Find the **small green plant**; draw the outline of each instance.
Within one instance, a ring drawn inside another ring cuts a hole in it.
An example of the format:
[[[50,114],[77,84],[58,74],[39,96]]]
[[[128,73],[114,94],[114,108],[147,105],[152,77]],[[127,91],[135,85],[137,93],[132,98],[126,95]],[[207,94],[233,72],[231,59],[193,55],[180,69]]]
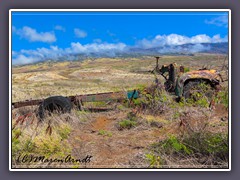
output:
[[[185,145],[181,142],[180,141],[179,139],[174,136],[170,136],[162,145],[162,148],[165,149],[166,152],[171,152],[175,153],[174,152],[178,153],[180,152],[185,154],[189,154],[188,155],[192,153],[192,150],[190,149]]]
[[[146,85],[142,84],[138,84],[137,86],[136,84],[136,89],[137,89],[141,92],[142,92],[148,87]]]
[[[227,89],[220,91],[216,97],[215,99],[217,103],[220,103],[224,105],[224,107],[228,109],[229,103],[229,96],[228,89]]]
[[[105,136],[112,137],[112,133],[108,131],[104,130],[99,130],[98,134],[101,135]]]
[[[122,111],[126,110],[126,106],[125,106],[121,104],[120,103],[117,107],[117,109]]]
[[[132,101],[135,106],[140,106],[142,102],[141,99],[137,98],[139,99],[133,99]]]
[[[188,67],[184,67],[184,71],[185,73],[190,71],[190,68]]]
[[[137,122],[129,120],[122,120],[124,121],[120,121],[119,124],[120,129],[129,129],[136,126],[137,124]]]
[[[69,125],[64,125],[60,127],[57,129],[57,130],[62,140],[67,139],[71,131],[71,129]]]
[[[21,134],[21,130],[19,129],[15,129],[13,130],[12,131],[12,153],[14,157],[20,150],[21,148],[21,146],[20,142],[19,137]]]
[[[209,102],[207,98],[205,97],[203,97],[201,98],[194,103],[198,106],[207,108],[209,106]]]
[[[186,105],[191,106],[196,106],[203,107],[207,108],[208,107],[210,102],[213,97],[213,92],[214,90],[207,84],[203,82],[192,88],[190,93],[191,93],[190,97],[186,100]]]
[[[153,154],[149,153],[150,154],[145,154],[146,159],[148,160],[150,164],[149,167],[152,168],[160,168],[162,163],[161,160],[160,156],[157,156]]]

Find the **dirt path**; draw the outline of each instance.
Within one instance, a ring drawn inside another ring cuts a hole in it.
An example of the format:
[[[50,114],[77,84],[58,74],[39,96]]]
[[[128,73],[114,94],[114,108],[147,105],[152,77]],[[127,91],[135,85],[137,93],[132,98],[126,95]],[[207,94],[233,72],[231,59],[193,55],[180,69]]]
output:
[[[70,140],[74,150],[73,155],[77,157],[82,156],[88,154],[93,156],[92,161],[87,167],[90,168],[118,167],[122,167],[141,166],[147,165],[147,163],[144,159],[144,154],[149,145],[160,140],[164,135],[165,129],[154,128],[150,128],[143,125],[140,125],[134,128],[123,130],[122,131],[118,130],[117,125],[123,114],[114,112],[110,114],[106,113],[99,113],[99,116],[92,121],[88,123],[75,128],[71,135]],[[98,131],[103,130],[106,132],[111,133],[111,135],[100,135]]]

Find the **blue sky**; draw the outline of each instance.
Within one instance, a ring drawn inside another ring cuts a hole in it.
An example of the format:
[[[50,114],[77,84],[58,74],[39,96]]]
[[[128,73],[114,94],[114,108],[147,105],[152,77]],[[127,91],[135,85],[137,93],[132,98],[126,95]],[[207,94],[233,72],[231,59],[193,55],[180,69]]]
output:
[[[208,42],[209,43],[228,42],[228,12],[12,12],[12,48],[13,64],[25,64],[35,62],[46,59],[57,59],[61,56],[65,56],[69,54],[85,53],[102,51],[124,51],[131,47],[151,48],[156,47],[173,46],[190,43],[196,44]]]

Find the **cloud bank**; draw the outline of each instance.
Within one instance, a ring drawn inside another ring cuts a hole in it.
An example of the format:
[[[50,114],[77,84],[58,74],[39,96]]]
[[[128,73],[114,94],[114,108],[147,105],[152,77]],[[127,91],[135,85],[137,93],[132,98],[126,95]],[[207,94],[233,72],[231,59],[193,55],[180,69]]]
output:
[[[55,36],[54,32],[37,32],[36,29],[31,28],[31,27],[26,26],[22,27],[24,28],[18,29],[17,28],[13,26],[12,29],[13,33],[17,34],[21,38],[27,39],[28,41],[33,42],[42,42],[51,43],[56,41],[57,40]]]
[[[227,42],[227,37],[221,38],[219,34],[215,35],[212,37],[207,36],[206,34],[202,34],[190,37],[185,36],[176,34],[172,34],[168,35],[156,35],[153,39],[147,40],[149,39],[143,39],[137,42],[136,46],[139,47],[146,49],[157,47],[172,46],[174,46],[186,44],[192,43],[191,44],[210,43],[216,43],[223,42]]]
[[[51,46],[48,48],[39,48],[32,50],[28,50],[12,51],[12,59],[13,65],[20,65],[34,63],[41,61],[48,60],[75,60],[79,58],[78,54],[79,55],[88,56],[92,56],[92,55],[100,57],[102,56],[113,57],[120,53],[131,53],[134,48],[140,49],[139,53],[145,53],[144,49],[156,48],[155,52],[162,53],[193,53],[205,51],[210,49],[211,47],[207,45],[203,45],[202,43],[214,43],[227,42],[228,38],[227,36],[223,38],[218,34],[211,37],[205,34],[202,34],[190,37],[185,36],[176,34],[171,34],[169,35],[157,35],[152,39],[144,39],[137,41],[135,45],[133,46],[126,45],[125,43],[103,43],[101,39],[95,39],[92,43],[86,44],[82,44],[79,42],[73,42],[66,48],[61,48],[57,46]]]
[[[57,46],[50,46],[50,48],[38,48],[35,50],[22,50],[18,52],[14,51],[12,53],[12,61],[14,65],[20,65],[38,62],[40,61],[52,59],[53,60],[58,60],[63,58],[67,60],[75,60],[77,57],[74,55],[83,54],[87,56],[87,55],[91,55],[91,53],[96,53],[100,55],[105,55],[110,57],[115,56],[116,53],[126,51],[127,46],[123,43],[112,44],[110,43],[100,43],[102,44],[95,43],[83,45],[81,43],[77,42],[73,42],[70,47],[64,49],[60,48]]]

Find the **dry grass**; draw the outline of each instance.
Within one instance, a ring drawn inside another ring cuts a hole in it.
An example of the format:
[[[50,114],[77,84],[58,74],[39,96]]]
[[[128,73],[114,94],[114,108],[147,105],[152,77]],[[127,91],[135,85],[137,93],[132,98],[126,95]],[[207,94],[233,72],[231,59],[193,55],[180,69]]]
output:
[[[142,102],[149,103],[143,108],[139,107],[140,102],[135,102],[131,105],[124,103],[113,103],[114,110],[107,112],[102,112],[92,113],[85,111],[79,111],[75,109],[69,114],[55,115],[48,117],[41,123],[35,115],[27,117],[24,121],[20,120],[16,123],[20,116],[30,113],[36,113],[36,107],[14,109],[12,112],[13,117],[12,122],[12,150],[12,161],[13,167],[44,168],[145,168],[151,167],[151,161],[154,161],[155,165],[160,168],[186,168],[213,167],[214,163],[205,163],[202,156],[173,156],[166,153],[161,155],[151,151],[152,144],[161,142],[169,138],[169,134],[179,138],[183,137],[186,132],[198,132],[202,131],[214,134],[220,133],[224,134],[228,134],[228,113],[225,107],[221,104],[217,104],[215,109],[211,109],[182,103],[176,103],[171,95],[161,90],[157,100],[152,99],[150,104],[146,99]],[[129,58],[125,59],[104,59],[88,60],[81,62],[61,62],[53,63],[49,62],[35,65],[16,67],[13,68],[13,101],[42,98],[55,95],[61,95],[65,96],[69,95],[94,93],[123,90],[136,88],[152,84],[155,76],[139,72],[151,70],[154,68],[155,64],[153,57],[144,57],[140,59]],[[160,61],[161,64],[168,64],[174,62],[187,66],[191,66],[191,69],[197,69],[207,64],[220,68],[219,63],[224,61],[224,56],[198,54],[198,55],[189,57],[181,56],[182,57],[169,56],[163,57]],[[50,158],[62,158],[69,154],[75,158],[79,158],[89,155],[93,156],[90,163],[83,164],[75,163],[70,164],[48,163],[32,163],[27,165],[16,161],[16,157],[24,153],[43,155]],[[119,123],[126,120],[134,122],[134,127],[119,129]],[[227,162],[222,162],[221,167],[225,167]],[[128,115],[133,113],[134,117]],[[89,104],[98,106],[98,104]]]
[[[129,58],[123,59],[109,59],[111,58],[101,59],[69,62],[57,62],[53,63],[49,62],[32,65],[16,67],[13,67],[12,92],[13,102],[29,99],[45,98],[49,96],[57,95],[61,95],[68,96],[66,95],[84,94],[106,92],[117,91],[125,89],[132,89],[138,87],[139,84],[149,85],[154,81],[154,77],[150,74],[137,73],[143,71],[148,71],[153,69],[155,65],[155,59],[152,57],[142,57],[142,59]],[[168,64],[174,62],[190,67],[192,70],[200,68],[207,65],[220,69],[219,65],[224,62],[224,56],[204,55],[197,55],[195,56],[165,56],[160,59],[160,64]]]

